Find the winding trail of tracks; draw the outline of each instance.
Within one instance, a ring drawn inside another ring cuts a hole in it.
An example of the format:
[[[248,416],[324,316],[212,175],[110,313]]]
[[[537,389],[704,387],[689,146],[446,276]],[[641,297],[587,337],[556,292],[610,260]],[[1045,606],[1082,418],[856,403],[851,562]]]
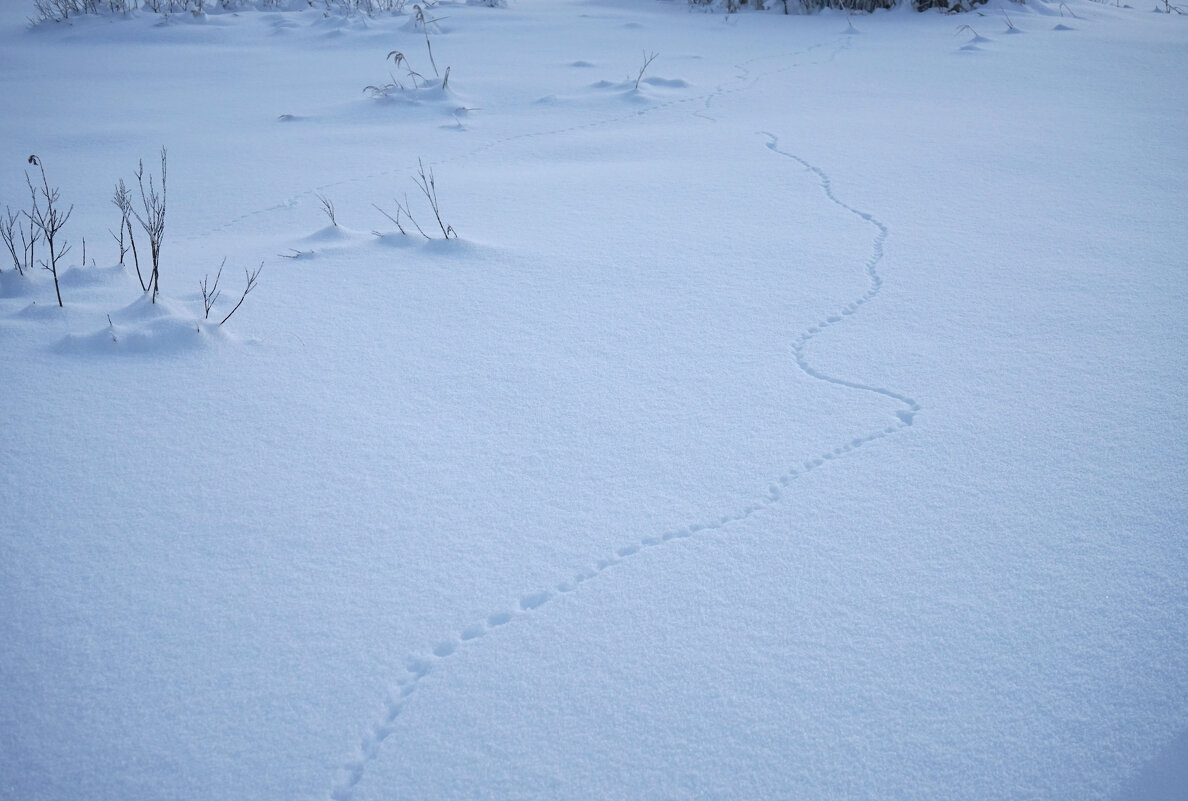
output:
[[[863,267],[869,285],[863,294],[801,333],[790,347],[797,367],[812,379],[888,398],[899,406],[889,424],[846,440],[830,450],[804,460],[773,479],[759,495],[720,516],[695,522],[672,530],[635,537],[591,565],[548,588],[522,594],[517,601],[467,625],[437,643],[429,654],[407,656],[404,674],[395,680],[384,700],[383,711],[362,736],[357,755],[341,766],[329,795],[333,801],[350,801],[369,764],[379,757],[386,741],[397,731],[398,721],[406,705],[427,676],[446,667],[452,656],[512,622],[538,613],[555,599],[571,593],[639,553],[661,547],[674,540],[714,534],[731,525],[750,518],[781,501],[786,488],[799,476],[872,442],[888,437],[912,425],[922,407],[908,396],[889,389],[828,374],[811,363],[807,354],[811,341],[828,328],[839,325],[876,297],[884,284],[878,270],[889,229],[873,215],[844,203],[834,192],[832,179],[824,170],[782,147],[775,134],[761,132],[771,153],[814,174],[828,202],[867,223],[873,230],[871,253]],[[688,100],[678,100],[627,115],[555,131],[530,133],[488,144],[476,153],[505,142],[532,136],[545,136],[623,121],[631,117]],[[720,87],[698,99],[707,110],[715,97],[751,86],[757,79],[739,65],[739,86],[728,89]],[[832,58],[849,44],[848,37],[828,58]],[[699,111],[693,114],[712,123],[714,119]]]

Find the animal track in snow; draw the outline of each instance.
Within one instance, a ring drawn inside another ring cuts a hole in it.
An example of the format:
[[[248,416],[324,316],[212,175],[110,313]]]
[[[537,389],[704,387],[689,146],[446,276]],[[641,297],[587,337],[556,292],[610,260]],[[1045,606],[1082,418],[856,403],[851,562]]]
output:
[[[871,215],[861,211],[839,200],[833,192],[831,179],[824,171],[792,153],[781,150],[777,136],[765,131],[759,133],[769,139],[767,146],[772,152],[801,164],[804,168],[815,175],[830,202],[874,227],[877,232],[874,240],[872,254],[865,264],[869,287],[863,295],[838,312],[830,315],[801,334],[793,346],[793,351],[798,365],[803,372],[816,379],[848,388],[882,395],[905,405],[908,409],[895,412],[901,427],[911,425],[915,415],[921,408],[914,400],[902,394],[883,388],[829,375],[813,367],[804,355],[808,342],[830,327],[841,322],[856,311],[857,307],[874,299],[881,290],[883,282],[877,270],[877,266],[884,256],[883,245],[888,233],[887,226]]]
[[[404,672],[389,686],[381,710],[359,740],[356,754],[341,764],[328,795],[334,801],[351,801],[371,762],[378,758],[386,741],[396,733],[400,716],[422,682],[456,655],[501,628],[546,610],[554,600],[577,592],[582,585],[632,558],[675,541],[711,535],[751,518],[781,502],[794,479],[912,425],[920,406],[912,399],[891,390],[827,374],[807,361],[806,349],[811,340],[830,327],[845,321],[878,295],[883,283],[877,269],[889,229],[873,216],[838,200],[827,173],[796,155],[780,148],[777,136],[766,132],[768,149],[776,155],[796,162],[816,177],[828,202],[862,220],[874,228],[872,254],[863,265],[869,285],[864,294],[801,333],[791,346],[796,366],[811,378],[853,390],[885,396],[900,405],[893,422],[870,433],[851,437],[833,449],[789,466],[754,497],[732,511],[665,531],[646,533],[613,549],[610,554],[549,587],[520,595],[518,600],[460,628],[455,634],[438,639],[427,654],[414,654],[406,659]],[[723,84],[704,94],[664,98],[603,118],[561,128],[528,132],[488,142],[471,151],[433,164],[461,162],[511,142],[612,126],[683,104],[698,104],[692,115],[716,123],[707,113],[717,98],[745,91],[762,79],[799,68],[807,54],[826,46],[818,44],[798,52],[755,57],[736,66],[738,73],[732,84]],[[209,233],[231,227],[248,219],[290,209],[332,188],[373,180],[402,172],[396,168],[356,176],[309,189],[280,204],[244,214],[215,228]],[[754,73],[746,66],[769,59],[781,59],[784,63],[766,72]],[[845,37],[823,60],[830,61],[850,46],[853,37]]]
[[[895,412],[896,423],[851,439],[829,451],[789,469],[772,481],[763,493],[735,511],[708,521],[697,522],[658,534],[651,534],[616,548],[611,555],[549,589],[522,595],[515,607],[499,611],[466,626],[453,638],[444,640],[434,648],[430,657],[413,656],[406,662],[406,673],[390,688],[381,720],[372,726],[361,740],[357,756],[342,766],[331,794],[332,801],[349,801],[365,772],[367,764],[378,756],[384,741],[396,731],[395,723],[407,700],[435,666],[493,630],[535,613],[555,599],[575,592],[585,583],[644,551],[661,547],[672,541],[716,533],[731,525],[748,519],[781,501],[785,489],[799,476],[912,425],[921,408],[914,400],[895,391],[830,375],[811,365],[805,355],[806,345],[826,329],[842,322],[878,295],[883,282],[876,268],[883,256],[883,243],[888,234],[887,226],[874,217],[839,200],[833,191],[831,179],[824,171],[792,153],[780,149],[778,137],[764,132],[769,141],[766,146],[775,154],[799,163],[816,177],[828,201],[872,226],[875,231],[871,255],[863,265],[869,285],[865,293],[838,312],[827,316],[801,334],[792,347],[797,367],[814,379],[855,390],[882,395],[905,407]]]

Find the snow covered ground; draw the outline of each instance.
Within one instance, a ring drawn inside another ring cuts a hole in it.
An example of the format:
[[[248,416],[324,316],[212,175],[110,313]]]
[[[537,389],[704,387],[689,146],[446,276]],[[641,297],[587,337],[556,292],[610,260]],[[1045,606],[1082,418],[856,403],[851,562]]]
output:
[[[30,153],[73,208],[59,310],[49,273],[0,276],[0,796],[30,801],[352,799],[1182,799],[1188,782],[1188,261],[1188,17],[1077,0],[991,5],[961,18],[899,10],[870,16],[690,13],[684,3],[646,0],[514,0],[504,9],[440,2],[430,40],[444,90],[412,17],[330,19],[313,12],[81,20],[29,29],[30,3],[0,4],[0,204],[25,208]],[[148,303],[113,242],[115,181],[159,173],[159,147],[168,147],[168,207],[158,305]],[[219,319],[242,291],[243,269],[264,265],[259,285],[224,327],[204,319],[199,282],[225,259]],[[420,158],[433,172],[448,242],[414,183]],[[396,232],[396,202],[407,205],[431,239]],[[423,79],[384,59],[397,49]]]

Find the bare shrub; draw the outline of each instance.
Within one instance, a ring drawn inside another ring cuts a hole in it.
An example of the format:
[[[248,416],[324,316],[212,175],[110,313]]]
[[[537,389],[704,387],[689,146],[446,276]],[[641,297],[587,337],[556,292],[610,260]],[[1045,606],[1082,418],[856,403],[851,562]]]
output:
[[[419,158],[418,176],[414,181],[426,197],[433,211],[445,239],[458,238],[452,227],[445,224],[442,219],[438,202],[434,175],[431,167],[427,173],[423,163]]]
[[[221,294],[221,290],[218,288],[219,280],[227,259],[224,258],[216,275],[213,285],[209,285],[209,275],[205,276],[200,284],[204,308],[204,319],[209,319],[211,309]]]
[[[146,291],[151,291],[153,304],[159,292],[159,276],[160,254],[165,226],[166,202],[167,150],[162,146],[160,153],[161,165],[160,187],[158,188],[151,174],[149,174],[147,190],[145,185],[143,160],[139,162],[136,175],[144,212],[143,217],[138,210],[132,209],[133,213],[148,236],[152,261],[152,271],[146,287],[142,284]]]
[[[0,236],[10,254],[14,268],[22,276],[32,269],[34,264],[34,246],[40,238],[40,233],[31,223],[27,231],[24,220],[28,215],[20,211],[14,211],[6,205],[4,214],[0,219]]]
[[[42,266],[53,275],[56,293],[59,306],[63,307],[57,268],[58,262],[70,251],[70,245],[58,237],[72,213],[73,205],[63,213],[59,205],[60,195],[58,188],[50,189],[43,165],[35,154],[28,157],[28,163],[38,166],[42,180],[40,186],[35,186],[26,171],[26,181],[32,197],[32,209],[23,213],[29,221],[31,230],[35,227],[46,242],[49,252],[49,258],[41,262]]]
[[[245,287],[239,299],[231,310],[219,323],[221,327],[240,307],[250,292],[256,287],[258,277],[263,267],[263,261],[255,271],[249,272],[245,267]]]
[[[635,79],[634,85],[634,89],[638,90],[639,84],[645,72],[652,62],[658,57],[658,53],[654,52],[650,53],[645,52],[643,58],[643,62]]]

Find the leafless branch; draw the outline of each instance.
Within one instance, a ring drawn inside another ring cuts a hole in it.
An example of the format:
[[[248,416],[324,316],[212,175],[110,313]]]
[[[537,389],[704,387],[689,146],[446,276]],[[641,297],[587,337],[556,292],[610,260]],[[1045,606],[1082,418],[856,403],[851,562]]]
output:
[[[246,282],[244,290],[240,298],[228,314],[220,321],[219,326],[223,325],[239,308],[247,296],[256,286],[258,276],[262,270],[263,266],[263,261],[255,271],[249,272],[245,267],[245,276]]]
[[[395,217],[389,214],[383,209],[377,205],[372,205],[383,215],[396,224],[401,234],[407,235],[407,231],[403,226],[401,222],[401,216],[407,218],[421,235],[428,240],[430,238],[419,225],[409,210],[409,204],[406,194],[403,204],[398,200],[392,199],[396,204],[397,211]]]
[[[414,181],[428,200],[445,239],[450,239],[452,234],[455,239],[456,235],[451,227],[447,227],[442,221],[436,191],[434,175],[431,168],[426,172],[422,159],[418,159],[418,176]]]
[[[6,206],[4,216],[0,218],[0,237],[9,251],[15,268],[20,275],[24,275],[22,260],[17,254],[16,241],[16,230],[20,217],[19,212],[15,212]],[[22,242],[24,237],[23,224],[21,224],[21,232]]]
[[[652,62],[658,57],[658,53],[654,52],[650,53],[645,52],[643,63],[639,70],[635,80],[634,89],[637,90],[640,82],[645,72]]]
[[[220,295],[221,291],[218,286],[221,273],[226,262],[224,257],[212,286],[208,286],[209,276],[205,276],[200,285],[202,293],[204,306],[204,319],[209,319],[210,311]]]
[[[167,153],[163,146],[160,151],[161,165],[161,175],[159,192],[150,173],[147,188],[145,187],[143,162],[140,160],[136,175],[138,182],[144,212],[143,216],[133,208],[133,213],[145,231],[149,239],[152,261],[152,270],[146,291],[151,288],[154,303],[159,291],[159,269],[160,253],[165,225],[166,197]]]
[[[33,207],[31,212],[24,212],[30,223],[31,229],[35,227],[46,242],[50,252],[49,259],[41,262],[44,269],[52,273],[59,306],[63,305],[58,281],[57,262],[70,251],[70,245],[62,242],[59,249],[57,237],[73,212],[73,205],[63,214],[58,205],[60,193],[57,187],[50,189],[43,165],[36,155],[30,155],[27,162],[39,168],[42,181],[40,187],[35,187],[26,171],[26,181],[33,199]],[[39,194],[45,204],[44,209],[37,200]]]

